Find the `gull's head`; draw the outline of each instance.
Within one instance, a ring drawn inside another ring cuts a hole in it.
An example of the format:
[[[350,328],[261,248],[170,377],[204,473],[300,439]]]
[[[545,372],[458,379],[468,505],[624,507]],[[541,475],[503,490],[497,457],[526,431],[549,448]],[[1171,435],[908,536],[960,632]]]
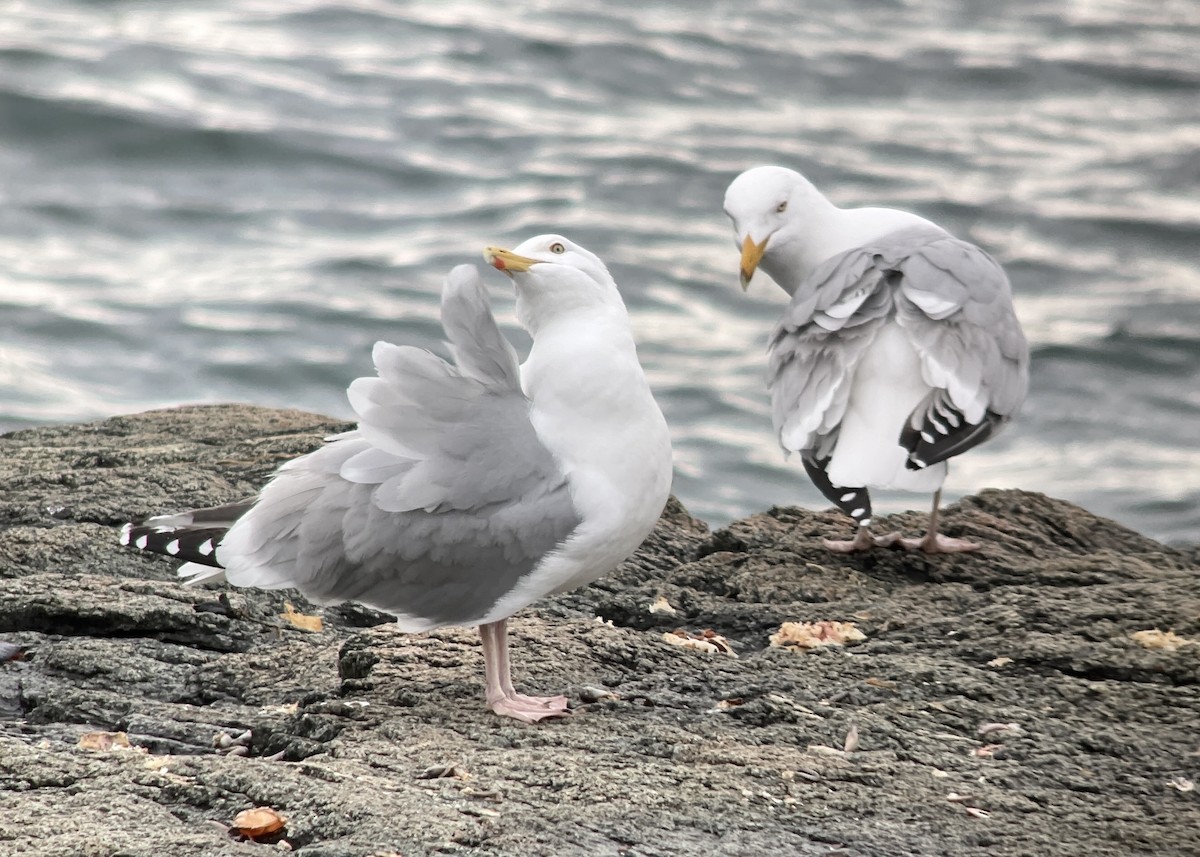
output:
[[[511,250],[495,247],[485,247],[484,257],[488,264],[507,274],[514,282],[518,297],[518,310],[524,322],[536,324],[545,321],[552,315],[581,310],[585,311],[608,307],[624,307],[615,283],[602,261],[588,250],[560,235],[546,234],[528,239]]]
[[[803,175],[793,170],[777,166],[759,166],[743,172],[727,188],[723,209],[733,222],[736,243],[741,253],[740,274],[743,289],[747,288],[751,278],[766,256],[780,260],[786,253],[787,245],[804,240],[806,231],[812,228],[815,220],[834,207]]]

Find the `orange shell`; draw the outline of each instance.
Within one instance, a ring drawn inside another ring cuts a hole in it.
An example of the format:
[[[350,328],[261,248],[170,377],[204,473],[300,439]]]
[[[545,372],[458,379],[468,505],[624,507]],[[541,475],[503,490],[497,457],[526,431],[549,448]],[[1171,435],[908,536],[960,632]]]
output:
[[[283,829],[287,820],[276,811],[268,807],[258,807],[239,812],[234,819],[231,827],[233,831],[251,839],[267,836]]]

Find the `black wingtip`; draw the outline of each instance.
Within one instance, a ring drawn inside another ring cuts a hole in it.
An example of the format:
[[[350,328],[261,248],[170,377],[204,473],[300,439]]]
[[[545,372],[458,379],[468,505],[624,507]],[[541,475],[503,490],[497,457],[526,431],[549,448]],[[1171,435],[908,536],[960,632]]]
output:
[[[127,523],[120,530],[120,543],[138,550],[170,556],[189,562],[216,568],[223,568],[216,558],[217,549],[226,532],[227,528],[199,527],[176,528]]]
[[[831,458],[818,459],[807,452],[803,452],[801,458],[807,474],[824,497],[853,519],[860,525],[868,525],[871,521],[872,509],[869,491],[864,487],[847,487],[835,486],[829,478],[826,470]]]
[[[909,453],[905,464],[906,470],[917,471],[946,460],[962,453],[985,441],[992,436],[1004,421],[1001,415],[986,410],[980,423],[969,423],[962,412],[952,406],[941,396],[936,397],[918,409],[900,432],[899,445]]]

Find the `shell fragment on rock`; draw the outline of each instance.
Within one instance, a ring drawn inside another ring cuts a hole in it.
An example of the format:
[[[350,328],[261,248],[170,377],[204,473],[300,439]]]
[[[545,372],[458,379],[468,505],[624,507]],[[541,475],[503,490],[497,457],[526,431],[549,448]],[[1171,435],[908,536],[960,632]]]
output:
[[[769,637],[771,646],[801,651],[826,646],[843,646],[849,642],[856,642],[866,639],[866,635],[861,632],[854,623],[823,620],[816,622],[786,622],[781,625],[780,630]]]
[[[312,632],[321,632],[323,629],[323,623],[321,617],[303,614],[296,611],[293,605],[289,602],[285,602],[284,607],[284,612],[279,616],[284,620],[294,627],[301,630]]]
[[[677,611],[667,600],[665,596],[659,595],[647,608],[648,612],[652,614],[660,614],[675,615]]]
[[[96,751],[125,750],[142,749],[132,746],[126,733],[122,732],[92,731],[80,736],[77,745],[80,749]]]
[[[235,817],[231,825],[231,831],[252,840],[272,835],[282,830],[286,824],[287,819],[275,810],[268,807],[257,807],[252,809],[240,811]]]
[[[1155,628],[1131,633],[1130,637],[1144,648],[1169,652],[1173,652],[1190,645],[1197,645],[1198,641],[1181,636],[1171,631],[1165,631]]]
[[[725,654],[736,658],[737,656],[729,640],[709,629],[696,633],[687,631],[681,628],[674,631],[663,634],[663,640],[672,645],[713,654]]]

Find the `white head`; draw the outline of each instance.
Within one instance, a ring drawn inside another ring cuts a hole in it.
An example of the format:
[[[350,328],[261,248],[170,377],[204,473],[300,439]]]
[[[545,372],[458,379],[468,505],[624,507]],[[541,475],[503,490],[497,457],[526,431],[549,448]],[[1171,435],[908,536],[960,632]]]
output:
[[[617,311],[625,317],[625,307],[615,283],[602,261],[590,251],[559,235],[549,234],[529,238],[511,251],[495,247],[485,247],[484,256],[487,263],[508,274],[513,281],[517,292],[517,312],[522,324],[532,333],[554,319],[574,313],[596,314]]]
[[[733,222],[736,240],[741,253],[741,283],[745,289],[759,264],[783,287],[787,288],[792,260],[803,261],[813,232],[837,210],[804,176],[793,170],[777,166],[760,166],[743,172],[727,188],[723,208]]]

